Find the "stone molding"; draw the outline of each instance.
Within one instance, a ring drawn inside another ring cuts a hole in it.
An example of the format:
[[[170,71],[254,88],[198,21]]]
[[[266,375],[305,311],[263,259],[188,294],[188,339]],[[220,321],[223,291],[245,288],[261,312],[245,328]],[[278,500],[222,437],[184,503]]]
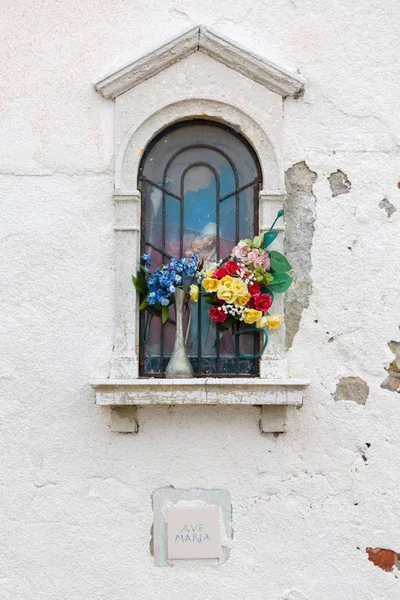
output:
[[[300,93],[304,86],[304,80],[299,74],[294,74],[266,59],[257,55],[225,37],[204,26],[200,25],[174,38],[146,55],[107,75],[95,83],[95,87],[105,98],[115,98],[193,53],[202,52],[283,97],[292,96]]]

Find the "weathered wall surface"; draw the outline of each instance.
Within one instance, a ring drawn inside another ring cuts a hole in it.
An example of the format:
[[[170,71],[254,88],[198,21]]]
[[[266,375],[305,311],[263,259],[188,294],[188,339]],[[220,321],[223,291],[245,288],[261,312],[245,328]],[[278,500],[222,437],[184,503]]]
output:
[[[398,370],[400,189],[398,99],[400,95],[399,2],[377,0],[323,3],[312,0],[228,1],[192,3],[186,0],[133,2],[118,0],[48,1],[6,0],[2,3],[0,71],[1,291],[1,340],[0,597],[5,600],[95,600],[199,598],[241,600],[395,600],[400,594],[396,571],[388,572],[400,550],[399,513],[400,441],[400,400],[395,382]],[[311,380],[303,408],[290,414],[287,435],[261,436],[257,428],[258,408],[141,408],[139,436],[110,433],[106,410],[95,407],[89,382],[113,347],[113,104],[95,92],[90,82],[187,27],[204,23],[287,68],[298,68],[308,81],[303,99],[285,101],[285,161],[291,188],[290,203],[302,202],[304,191],[295,179],[299,163],[316,175],[307,192],[313,231],[302,232],[300,247],[306,258],[298,263],[299,306],[292,311],[290,362],[292,375],[308,375]],[[220,567],[155,568],[149,550],[153,491],[164,486],[228,489],[232,497],[234,537],[229,560]],[[377,568],[382,555],[390,568]]]

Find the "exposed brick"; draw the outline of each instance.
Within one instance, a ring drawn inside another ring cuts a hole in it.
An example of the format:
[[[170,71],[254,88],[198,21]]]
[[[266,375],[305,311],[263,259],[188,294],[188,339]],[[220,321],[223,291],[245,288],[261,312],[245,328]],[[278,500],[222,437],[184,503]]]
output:
[[[387,572],[390,572],[395,564],[397,565],[400,560],[400,554],[394,552],[393,550],[380,548],[373,548],[367,547],[366,551],[368,555],[368,559],[376,566]]]

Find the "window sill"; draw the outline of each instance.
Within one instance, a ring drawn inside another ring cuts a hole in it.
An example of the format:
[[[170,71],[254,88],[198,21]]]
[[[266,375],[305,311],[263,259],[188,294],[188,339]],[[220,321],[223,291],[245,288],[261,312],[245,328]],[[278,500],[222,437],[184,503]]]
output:
[[[301,407],[303,403],[303,393],[310,381],[303,379],[294,379],[290,378],[278,379],[245,378],[227,379],[222,378],[176,379],[142,378],[144,379],[94,379],[89,382],[95,391],[95,400],[98,405],[112,407],[115,411],[114,418],[118,414],[128,416],[127,408],[148,405],[256,405],[262,407],[260,427],[263,433],[280,432],[285,431],[286,415],[286,407]],[[121,431],[115,422],[115,428],[111,427],[114,431]],[[130,415],[130,421],[137,424],[136,420]],[[135,431],[123,431],[133,433],[137,431],[137,426]]]

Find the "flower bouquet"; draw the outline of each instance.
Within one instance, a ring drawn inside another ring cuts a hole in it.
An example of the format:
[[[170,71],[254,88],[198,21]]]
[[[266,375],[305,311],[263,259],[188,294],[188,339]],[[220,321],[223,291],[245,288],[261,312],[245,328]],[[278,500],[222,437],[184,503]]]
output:
[[[201,265],[197,256],[193,254],[192,258],[184,257],[180,259],[172,258],[169,263],[151,273],[149,269],[151,264],[151,260],[148,254],[143,254],[141,258],[143,263],[136,277],[132,276],[134,285],[144,298],[139,307],[140,310],[148,308],[151,313],[159,315],[164,323],[168,320],[168,307],[175,302],[175,294],[177,289],[190,290],[193,279],[198,269]]]
[[[176,331],[175,336],[174,348],[166,369],[166,376],[172,378],[193,378],[193,368],[187,355],[183,330],[183,307],[186,299],[188,304],[189,297],[193,296],[193,280],[202,263],[195,254],[191,258],[185,257],[180,259],[172,258],[169,263],[150,273],[149,267],[151,260],[147,254],[143,254],[141,267],[136,277],[132,277],[134,285],[144,298],[139,307],[140,310],[147,309],[149,317],[145,325],[143,336],[147,342],[152,318],[156,315],[160,316],[163,324],[168,320],[169,305],[175,304]]]
[[[278,232],[272,230],[277,219],[283,215],[283,211],[279,211],[277,218],[270,230],[263,235],[248,239],[240,240],[233,249],[229,258],[216,264],[214,268],[208,268],[198,273],[198,279],[210,308],[208,312],[211,319],[226,328],[232,327],[238,321],[265,332],[265,340],[262,350],[258,355],[265,349],[268,339],[268,329],[275,329],[283,323],[283,316],[269,313],[274,300],[274,293],[284,293],[291,285],[292,279],[287,272],[291,269],[291,265],[283,255],[276,251],[267,249],[277,236]],[[236,335],[253,330],[248,328],[234,334]]]

